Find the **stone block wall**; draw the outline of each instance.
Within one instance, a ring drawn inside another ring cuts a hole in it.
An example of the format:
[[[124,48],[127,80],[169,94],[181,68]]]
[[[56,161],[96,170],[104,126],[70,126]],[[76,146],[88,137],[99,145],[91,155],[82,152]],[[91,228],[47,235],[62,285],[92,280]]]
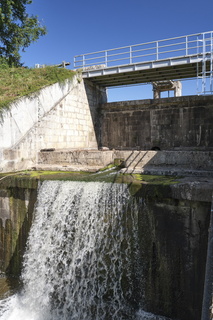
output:
[[[186,96],[172,98],[147,100],[127,101],[123,102],[107,103],[102,106],[102,121],[101,142],[103,146],[118,149],[128,149],[132,148],[136,149],[147,150],[157,147],[163,150],[181,150],[185,149],[200,150],[213,150],[213,96]]]
[[[94,85],[88,81],[84,81],[76,76],[72,81],[68,81],[62,85],[57,83],[40,91],[40,92],[29,97],[23,98],[12,104],[9,110],[3,112],[0,127],[0,161],[1,159],[0,171],[10,171],[19,170],[36,167],[38,161],[37,157],[38,153],[41,149],[98,149],[98,134],[96,134],[98,110],[101,103],[106,102],[106,91]]]

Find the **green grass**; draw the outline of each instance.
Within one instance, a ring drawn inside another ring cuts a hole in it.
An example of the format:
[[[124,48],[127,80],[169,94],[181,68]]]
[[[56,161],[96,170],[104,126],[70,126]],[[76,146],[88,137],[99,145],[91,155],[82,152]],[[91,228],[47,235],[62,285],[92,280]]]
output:
[[[42,88],[53,84],[59,82],[63,82],[67,79],[70,79],[74,76],[75,72],[67,69],[54,67],[49,67],[33,69],[27,68],[4,68],[0,66],[0,113],[4,108],[8,108],[10,104],[14,101],[19,98],[30,94],[38,91]]]
[[[154,175],[136,174],[132,174],[133,178],[142,182],[143,183],[155,184],[168,185],[175,184],[179,183],[178,178],[179,177],[173,176],[168,176]]]

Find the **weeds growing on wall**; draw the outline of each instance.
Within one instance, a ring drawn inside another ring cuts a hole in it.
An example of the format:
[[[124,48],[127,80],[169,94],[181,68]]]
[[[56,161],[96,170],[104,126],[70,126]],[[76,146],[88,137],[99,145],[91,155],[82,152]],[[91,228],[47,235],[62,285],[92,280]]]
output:
[[[49,67],[33,69],[27,68],[11,68],[6,64],[1,63],[0,66],[0,112],[5,108],[6,108],[15,100],[21,97],[35,92],[46,86],[59,82],[63,82],[67,79],[71,79],[74,75],[76,73],[68,69],[53,67]]]

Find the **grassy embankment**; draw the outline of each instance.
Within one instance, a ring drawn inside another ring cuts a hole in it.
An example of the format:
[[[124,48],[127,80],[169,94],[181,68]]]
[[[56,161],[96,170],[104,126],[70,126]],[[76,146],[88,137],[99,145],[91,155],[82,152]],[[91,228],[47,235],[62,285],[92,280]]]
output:
[[[67,79],[71,79],[75,73],[75,72],[67,69],[54,67],[48,67],[36,69],[30,68],[10,68],[6,66],[0,66],[0,113],[6,108],[8,108],[11,103],[20,97],[25,96],[38,91],[42,88],[53,84],[58,82],[62,82]]]

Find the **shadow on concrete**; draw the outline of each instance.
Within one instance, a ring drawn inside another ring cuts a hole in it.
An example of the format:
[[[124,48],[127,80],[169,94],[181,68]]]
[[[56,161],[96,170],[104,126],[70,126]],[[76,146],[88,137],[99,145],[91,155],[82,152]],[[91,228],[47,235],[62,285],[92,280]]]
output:
[[[122,171],[124,173],[141,173],[155,175],[174,175],[193,176],[197,177],[201,176],[212,177],[213,179],[213,152],[207,151],[143,151],[126,151],[117,151],[117,155],[124,159],[124,167]]]
[[[8,278],[9,283],[13,277],[19,277],[21,273],[23,258],[25,251],[29,232],[32,224],[34,207],[36,201],[37,195],[37,190],[35,189],[31,189],[29,199],[30,199],[26,214],[23,222],[18,231],[18,237],[16,241],[16,245],[13,253],[11,258],[10,259],[8,266],[5,272]],[[12,229],[12,234],[9,236],[13,237],[13,231]],[[15,197],[16,192],[13,196]],[[10,240],[14,241],[13,239]]]

